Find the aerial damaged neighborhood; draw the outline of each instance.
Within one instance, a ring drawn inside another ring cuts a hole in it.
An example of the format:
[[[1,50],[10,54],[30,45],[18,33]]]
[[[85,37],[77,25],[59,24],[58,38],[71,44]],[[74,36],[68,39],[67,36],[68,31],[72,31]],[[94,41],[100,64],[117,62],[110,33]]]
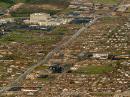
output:
[[[0,97],[130,97],[130,0],[0,0]]]

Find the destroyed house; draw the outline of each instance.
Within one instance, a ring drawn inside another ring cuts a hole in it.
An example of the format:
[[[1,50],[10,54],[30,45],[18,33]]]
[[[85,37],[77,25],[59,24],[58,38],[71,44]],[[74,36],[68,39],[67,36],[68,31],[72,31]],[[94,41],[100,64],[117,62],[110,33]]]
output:
[[[115,55],[113,59],[113,60],[117,60],[126,59],[130,59],[130,55],[126,55],[128,54],[124,55],[126,54],[122,55]]]
[[[84,60],[92,57],[93,56],[92,53],[88,52],[80,52],[82,53],[78,54],[78,60]]]
[[[92,20],[90,18],[84,17],[85,18],[81,17],[83,18],[76,18],[74,19],[69,23],[74,24],[86,24],[90,22]]]
[[[7,91],[21,91],[22,88],[20,87],[12,87],[12,88]]]
[[[61,73],[65,70],[64,69],[61,65],[60,67],[60,64],[54,64],[54,65],[49,67],[49,68],[52,72],[53,73]]]
[[[104,54],[102,53],[93,53],[93,58],[96,59],[108,59],[109,54],[105,53]]]

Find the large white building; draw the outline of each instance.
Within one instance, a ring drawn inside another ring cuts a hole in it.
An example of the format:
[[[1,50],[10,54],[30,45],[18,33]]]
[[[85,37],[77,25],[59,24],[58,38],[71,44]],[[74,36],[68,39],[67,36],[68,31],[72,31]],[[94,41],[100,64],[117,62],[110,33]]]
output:
[[[71,21],[72,19],[58,18],[52,18],[49,14],[45,13],[34,13],[30,15],[30,20],[26,20],[25,23],[33,24],[37,24],[41,26],[57,26],[63,24],[65,24]]]
[[[36,23],[41,22],[45,22],[51,19],[51,16],[49,14],[43,13],[34,13],[30,15],[30,23]]]

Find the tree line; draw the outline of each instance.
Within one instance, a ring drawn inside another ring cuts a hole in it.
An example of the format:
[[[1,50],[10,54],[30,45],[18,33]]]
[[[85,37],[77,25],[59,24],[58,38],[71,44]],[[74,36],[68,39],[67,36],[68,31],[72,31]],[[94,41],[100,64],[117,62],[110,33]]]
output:
[[[57,4],[60,4],[63,3],[64,4],[64,3],[68,3],[68,0],[21,0],[21,1],[24,1],[25,3],[57,3]],[[0,0],[0,2],[5,2],[5,3],[16,3],[18,0]],[[19,0],[20,1],[20,0]]]

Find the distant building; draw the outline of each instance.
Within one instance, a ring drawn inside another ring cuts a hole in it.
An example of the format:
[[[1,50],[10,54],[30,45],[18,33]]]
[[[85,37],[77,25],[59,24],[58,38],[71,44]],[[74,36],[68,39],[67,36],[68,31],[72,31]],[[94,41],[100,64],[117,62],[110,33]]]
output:
[[[4,19],[0,19],[0,24],[4,24],[10,22],[14,22],[14,19],[12,18],[2,18]]]
[[[43,13],[34,13],[30,15],[30,20],[25,20],[25,23],[30,24],[36,24],[42,26],[57,26],[63,24],[65,24],[71,21],[73,19],[61,18],[56,17],[58,18],[53,18],[49,15],[51,14]]]
[[[30,15],[30,22],[32,23],[43,22],[47,22],[50,18],[51,20],[51,16],[49,14],[43,13],[34,13]]]

